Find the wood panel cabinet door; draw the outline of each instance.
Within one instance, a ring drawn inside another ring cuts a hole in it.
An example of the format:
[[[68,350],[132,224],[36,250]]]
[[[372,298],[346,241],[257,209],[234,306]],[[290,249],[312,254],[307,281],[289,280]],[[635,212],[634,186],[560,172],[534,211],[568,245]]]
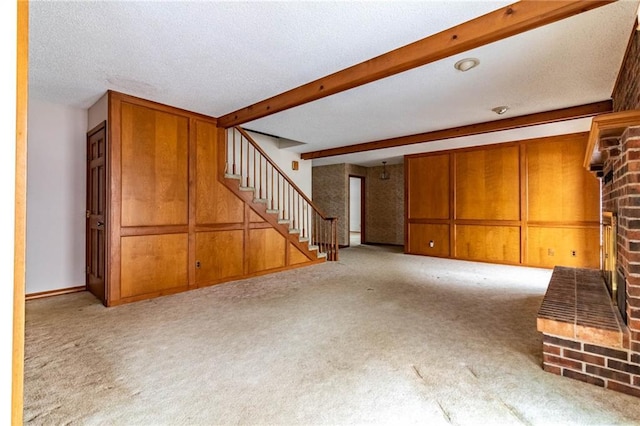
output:
[[[196,233],[196,285],[203,286],[218,282],[226,278],[237,277],[243,275],[244,260],[244,230],[239,230],[200,232]]]
[[[408,225],[408,243],[407,252],[410,254],[419,254],[440,257],[450,257],[450,228],[448,224],[430,224],[412,223]]]
[[[148,107],[122,102],[121,109],[121,138],[122,190],[121,227],[176,225],[186,225],[188,221],[188,119],[182,116],[152,109]]]
[[[520,173],[519,146],[507,146],[505,147],[491,148],[455,153],[455,162],[456,219],[489,220],[520,220]]]
[[[205,121],[195,120],[195,129],[197,142],[196,179],[196,224],[241,223],[244,217],[244,203],[221,183],[218,180],[219,173],[218,166],[218,128],[213,124]]]
[[[285,266],[285,256],[286,242],[284,238],[276,229],[269,228],[263,229],[252,229],[249,231],[248,252],[247,252],[249,268],[249,273],[251,273],[283,267]]]
[[[600,197],[598,179],[583,167],[582,163],[587,141],[587,137],[582,134],[570,137],[546,141],[529,143],[526,148],[527,166],[528,217],[530,221],[553,221],[562,222],[599,221]]]
[[[537,227],[528,226],[527,231],[527,264],[547,268],[552,268],[556,266],[561,266],[587,268],[600,268],[600,230],[597,225],[590,227],[577,227],[573,228],[561,227]]]
[[[465,225],[456,225],[456,257],[464,259],[494,262],[516,264],[520,262],[520,227],[514,226],[487,226]]]
[[[123,237],[121,241],[122,258],[121,269],[121,296],[124,298],[141,296],[147,294],[162,294],[163,291],[187,288],[188,234],[164,234],[162,235],[150,235]]]
[[[409,219],[448,219],[450,215],[450,181],[449,162],[450,156],[446,154],[429,156],[408,158],[406,162],[407,172],[407,215]]]

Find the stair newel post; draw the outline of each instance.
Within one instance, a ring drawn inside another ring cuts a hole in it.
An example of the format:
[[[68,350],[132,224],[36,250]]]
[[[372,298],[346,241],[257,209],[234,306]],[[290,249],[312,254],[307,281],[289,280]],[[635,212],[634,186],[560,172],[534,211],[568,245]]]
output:
[[[319,218],[318,223],[318,243],[320,253],[325,251],[324,237],[325,231],[324,221]]]
[[[327,247],[328,249],[329,234],[328,229],[328,222],[325,220],[323,220],[323,234],[322,238],[323,242],[323,252],[328,252]]]
[[[312,228],[313,238],[312,237],[313,244],[319,246],[318,221],[318,213],[314,211],[312,216],[313,218]]]
[[[331,227],[333,230],[333,246],[331,249],[331,260],[338,262],[338,219],[336,216],[331,222]]]

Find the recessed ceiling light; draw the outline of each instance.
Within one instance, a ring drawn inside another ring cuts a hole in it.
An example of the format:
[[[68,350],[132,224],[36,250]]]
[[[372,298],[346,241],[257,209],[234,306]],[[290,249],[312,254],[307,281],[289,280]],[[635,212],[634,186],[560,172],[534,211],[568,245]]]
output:
[[[464,72],[469,70],[479,65],[479,60],[475,58],[467,58],[460,60],[454,64],[454,67],[458,70]]]
[[[499,115],[506,113],[509,108],[508,106],[499,106],[491,109],[493,110],[492,111]]]

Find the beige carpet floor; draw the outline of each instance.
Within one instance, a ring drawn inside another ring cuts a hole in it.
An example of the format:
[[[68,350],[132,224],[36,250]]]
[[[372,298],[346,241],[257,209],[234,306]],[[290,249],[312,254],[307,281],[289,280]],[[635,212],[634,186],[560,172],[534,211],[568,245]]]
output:
[[[640,399],[544,372],[541,368],[541,337],[536,330],[536,317],[551,271],[404,255],[399,248],[362,245],[340,251],[342,260],[107,309],[86,292],[27,302],[26,319],[25,423],[41,425],[81,424],[94,425],[204,425],[264,424],[275,425],[434,424],[477,425],[483,424],[582,425],[640,424]]]

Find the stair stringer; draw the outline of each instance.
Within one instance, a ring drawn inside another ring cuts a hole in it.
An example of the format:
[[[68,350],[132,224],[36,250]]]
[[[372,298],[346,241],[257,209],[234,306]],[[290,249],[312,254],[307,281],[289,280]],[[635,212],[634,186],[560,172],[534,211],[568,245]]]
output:
[[[288,224],[283,224],[278,222],[279,218],[279,214],[267,212],[267,203],[261,202],[255,202],[255,195],[253,191],[240,190],[240,180],[223,176],[219,178],[219,181],[245,203],[249,205],[252,210],[281,234],[285,239],[297,248],[313,263],[321,263],[326,261],[326,256],[319,256],[318,250],[309,248],[308,241],[300,241],[299,233],[291,233]]]

